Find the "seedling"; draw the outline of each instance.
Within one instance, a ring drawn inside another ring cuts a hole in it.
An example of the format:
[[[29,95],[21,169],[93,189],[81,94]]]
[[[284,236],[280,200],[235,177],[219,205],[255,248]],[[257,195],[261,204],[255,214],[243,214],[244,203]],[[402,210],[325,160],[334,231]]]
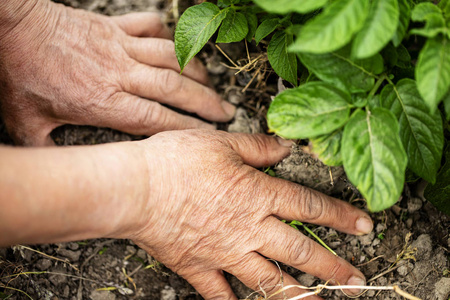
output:
[[[450,215],[450,203],[448,195],[450,172],[450,151],[446,163],[437,177],[445,144],[443,118],[450,121],[450,0],[433,1],[407,0],[219,0],[215,3],[205,2],[187,9],[180,18],[175,35],[175,49],[181,71],[217,31],[216,43],[230,43],[245,40],[262,45],[261,41],[267,41],[267,57],[276,74],[294,86],[276,96],[271,104],[267,117],[270,131],[288,139],[309,139],[316,156],[329,166],[344,166],[347,176],[365,198],[369,209],[376,212],[388,208],[397,202],[403,190],[407,168],[416,175],[433,184],[426,193],[431,201]]]
[[[336,252],[334,251],[320,238],[310,229],[304,224],[302,222],[295,220],[294,220],[289,223],[289,225],[292,227],[298,230],[299,230],[297,226],[302,226],[305,231],[307,232],[314,238],[324,247],[333,254],[337,256]],[[284,222],[286,222],[285,220]]]

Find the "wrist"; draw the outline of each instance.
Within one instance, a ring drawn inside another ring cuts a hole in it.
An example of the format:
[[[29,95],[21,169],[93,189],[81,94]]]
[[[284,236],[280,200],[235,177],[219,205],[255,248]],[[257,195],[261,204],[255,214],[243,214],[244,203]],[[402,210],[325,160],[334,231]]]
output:
[[[147,162],[147,157],[150,151],[145,145],[145,141],[136,141],[138,142],[121,143],[119,151],[118,157],[126,157],[119,160],[126,163],[119,165],[116,171],[119,176],[114,176],[118,182],[114,183],[116,187],[120,188],[117,192],[121,199],[121,206],[117,207],[116,214],[117,218],[115,223],[104,236],[111,238],[125,238],[132,239],[136,233],[146,224],[150,213],[150,179],[149,170]]]

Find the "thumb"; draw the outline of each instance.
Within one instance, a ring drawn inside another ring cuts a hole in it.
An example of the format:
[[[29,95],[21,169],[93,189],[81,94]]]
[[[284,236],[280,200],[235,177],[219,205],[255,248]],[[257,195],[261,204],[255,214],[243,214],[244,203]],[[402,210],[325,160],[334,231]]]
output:
[[[227,139],[229,145],[242,159],[244,163],[254,167],[260,167],[273,165],[280,161],[285,157],[289,155],[291,147],[294,143],[293,141],[285,140],[279,137],[268,136],[263,134],[253,134],[255,135],[235,133],[229,135]]]

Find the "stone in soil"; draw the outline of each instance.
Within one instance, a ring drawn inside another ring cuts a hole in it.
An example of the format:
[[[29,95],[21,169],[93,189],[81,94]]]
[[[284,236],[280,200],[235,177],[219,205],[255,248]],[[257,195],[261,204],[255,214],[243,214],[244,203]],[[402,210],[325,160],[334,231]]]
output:
[[[436,300],[445,300],[449,298],[450,296],[450,278],[441,278],[435,285],[435,290]]]
[[[421,234],[416,240],[411,243],[411,248],[413,249],[417,249],[416,258],[421,260],[428,259],[430,258],[433,248],[432,241],[430,235],[426,234]]]
[[[67,249],[62,248],[62,249],[57,250],[57,254],[58,254],[69,259],[72,262],[76,262],[79,260],[81,253],[81,251],[80,250],[76,251],[72,251]]]
[[[44,271],[51,267],[52,265],[52,261],[48,259],[39,259],[36,263],[36,268],[42,271]]]
[[[91,300],[114,300],[116,299],[116,295],[113,293],[109,291],[102,291],[94,290],[89,296]]]

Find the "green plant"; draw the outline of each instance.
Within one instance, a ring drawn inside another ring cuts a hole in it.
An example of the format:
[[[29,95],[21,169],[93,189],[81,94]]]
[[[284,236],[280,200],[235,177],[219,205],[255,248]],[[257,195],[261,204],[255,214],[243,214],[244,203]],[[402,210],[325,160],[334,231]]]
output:
[[[225,43],[254,40],[257,44],[264,39],[269,40],[267,48],[268,59],[275,72],[295,87],[286,90],[275,97],[268,111],[268,124],[271,131],[287,139],[309,139],[314,153],[327,165],[336,166],[343,165],[348,177],[366,199],[370,210],[379,211],[388,208],[398,200],[403,190],[406,169],[435,185],[445,141],[443,123],[450,120],[450,0],[433,1],[389,0],[218,0],[217,5],[207,2],[188,8],[180,18],[175,35],[175,48],[181,71],[218,30],[216,42]],[[450,205],[447,199],[433,202],[448,212]],[[438,186],[445,196],[450,188],[448,180]]]

